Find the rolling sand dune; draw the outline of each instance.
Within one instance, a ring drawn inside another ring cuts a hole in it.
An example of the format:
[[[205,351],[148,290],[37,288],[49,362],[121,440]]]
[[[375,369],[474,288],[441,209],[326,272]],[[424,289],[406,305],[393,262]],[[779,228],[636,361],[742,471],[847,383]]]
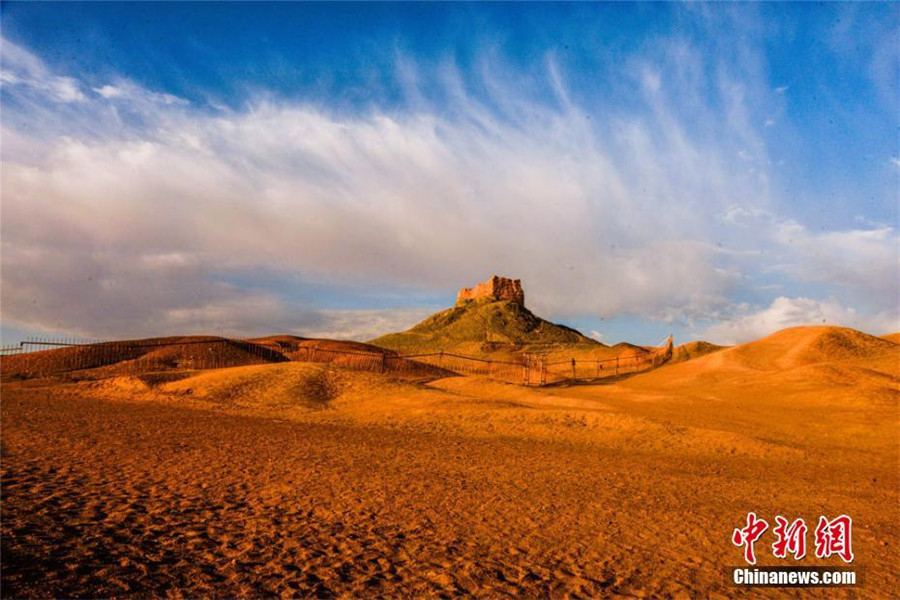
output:
[[[734,366],[762,370],[787,369],[811,364],[870,356],[896,349],[895,343],[851,329],[828,326],[807,326],[785,329],[753,342],[730,348],[708,358],[709,364],[717,367]]]
[[[79,377],[105,377],[117,374],[233,367],[298,360],[344,364],[362,360],[359,356],[396,356],[396,352],[360,342],[304,338],[286,335],[243,340],[206,336],[187,336],[107,342],[66,347],[2,357],[2,374],[6,379],[44,376],[77,371]],[[410,368],[404,370],[434,375],[441,371],[405,361]],[[399,358],[392,366],[398,367]]]
[[[163,338],[155,338],[65,347],[20,355],[4,356],[2,360],[2,370],[5,377],[20,375],[46,375],[66,370],[76,363],[86,368],[100,368],[118,372],[140,368],[157,370],[191,368],[192,364],[209,359],[214,355],[219,367],[225,367],[270,362],[273,358],[266,355],[264,347],[255,348],[245,342],[212,336],[179,336]]]
[[[803,590],[803,597],[885,598],[896,594],[900,531],[897,430],[900,425],[900,345],[847,329],[814,327],[786,330],[753,343],[722,350],[615,383],[547,388],[525,388],[476,378],[402,379],[345,370],[336,365],[283,362],[204,371],[171,371],[80,380],[53,378],[3,382],[2,557],[4,593],[11,596],[253,596],[706,597],[754,596],[727,584],[727,567],[741,564],[740,551],[729,543],[731,534],[751,510],[771,520],[778,513],[814,523],[820,514],[853,516],[855,565],[865,569],[865,584],[858,588]],[[757,589],[757,597],[797,597],[796,590]],[[760,564],[784,564],[758,545]],[[839,559],[805,558],[802,564],[841,565]]]

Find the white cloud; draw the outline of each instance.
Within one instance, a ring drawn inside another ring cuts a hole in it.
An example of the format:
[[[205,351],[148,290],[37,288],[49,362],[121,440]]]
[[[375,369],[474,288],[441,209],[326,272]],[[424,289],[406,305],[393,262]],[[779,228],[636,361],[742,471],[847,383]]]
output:
[[[112,85],[105,85],[100,88],[94,88],[94,91],[101,96],[108,99],[111,98],[121,97],[125,93],[122,89]]]
[[[855,328],[876,335],[900,330],[900,317],[896,309],[875,315],[863,315],[833,299],[821,301],[802,297],[790,298],[782,296],[775,299],[770,306],[751,312],[749,310],[711,326],[699,333],[699,337],[714,343],[727,345],[748,342],[788,327],[823,324]]]
[[[385,334],[405,330],[423,320],[434,311],[427,309],[385,309],[381,310],[321,310],[314,313],[320,318],[321,322],[315,325],[304,328],[302,335],[313,337],[330,339],[369,340]]]
[[[536,104],[527,123],[495,122],[487,132],[481,125],[492,118],[476,106],[460,105],[466,112],[456,121],[426,113],[403,115],[376,113],[349,118],[332,116],[310,106],[262,103],[242,113],[210,116],[157,107],[143,115],[154,120],[141,136],[70,137],[47,140],[41,161],[25,162],[15,155],[4,162],[5,223],[18,247],[68,246],[70,252],[92,255],[97,247],[115,249],[118,264],[159,249],[198,257],[209,271],[272,264],[324,278],[337,272],[393,284],[417,282],[424,287],[451,288],[499,271],[523,278],[536,305],[555,313],[649,311],[718,296],[730,277],[710,267],[714,252],[683,235],[680,199],[694,203],[697,190],[712,199],[737,193],[725,172],[712,177],[676,162],[642,183],[664,191],[670,201],[661,206],[655,194],[637,194],[625,184],[633,170],[646,171],[660,154],[674,160],[666,139],[657,140],[653,155],[645,156],[626,138],[622,143],[636,160],[617,166],[575,115],[562,114]],[[12,268],[41,272],[33,256],[12,254],[4,260]],[[646,128],[635,125],[636,140],[647,139]],[[9,302],[10,316],[21,308]]]
[[[0,74],[0,81],[7,86],[15,86],[27,88],[32,92],[40,94],[56,102],[69,103],[85,101],[86,97],[81,90],[79,82],[74,78],[55,75],[46,68],[43,62],[18,46],[0,38],[0,50],[3,56],[3,65]]]
[[[794,221],[785,221],[778,224],[774,231],[774,238],[790,256],[791,262],[783,269],[797,280],[825,283],[840,287],[848,295],[883,309],[896,306],[900,273],[900,237],[894,228],[886,225],[880,225],[867,229],[815,232]]]
[[[4,244],[3,299],[4,317],[27,329],[53,329],[79,335],[113,339],[144,336],[201,333],[235,336],[263,335],[278,332],[307,336],[366,340],[387,333],[408,328],[432,312],[428,309],[320,310],[290,304],[276,294],[245,289],[210,278],[208,265],[194,255],[179,253],[163,253],[130,255],[113,252],[72,252],[57,248],[16,248]]]
[[[727,208],[722,215],[722,219],[730,224],[741,225],[758,224],[759,219],[769,219],[774,216],[768,211],[756,207],[750,206],[732,205]]]
[[[265,270],[315,281],[371,283],[448,292],[494,273],[523,278],[531,307],[550,317],[638,315],[645,318],[688,319],[725,311],[759,271],[777,261],[795,277],[811,277],[803,268],[816,265],[813,277],[852,287],[886,302],[895,289],[881,279],[895,268],[896,232],[889,229],[814,234],[790,221],[772,228],[746,226],[757,222],[779,223],[759,174],[765,169],[765,149],[750,124],[749,90],[722,71],[715,82],[727,96],[728,115],[717,120],[710,107],[691,101],[689,123],[678,118],[679,91],[706,84],[697,52],[679,42],[676,85],[667,85],[662,71],[641,71],[652,92],[647,113],[611,115],[607,124],[591,123],[565,89],[565,77],[550,60],[552,89],[562,109],[492,79],[490,103],[474,98],[453,68],[446,68],[447,106],[434,107],[421,95],[414,110],[377,110],[346,116],[301,102],[255,100],[242,110],[207,110],[120,78],[96,88],[53,74],[37,58],[13,46],[15,70],[8,76],[57,83],[29,88],[29,129],[3,129],[3,319],[16,323],[106,336],[174,332],[188,328],[243,332],[290,331],[334,337],[374,337],[388,326],[403,329],[423,315],[417,311],[324,311],[295,306],[287,292],[221,283],[233,274]],[[72,90],[94,89],[74,106],[60,105],[59,81],[70,81]],[[415,86],[414,66],[407,65],[403,75]],[[728,161],[739,152],[745,152],[747,161]]]
[[[127,101],[134,103],[148,105],[156,104],[171,105],[188,105],[187,101],[174,95],[149,91],[126,80],[121,80],[113,84],[107,84],[92,90],[98,95],[108,100]]]

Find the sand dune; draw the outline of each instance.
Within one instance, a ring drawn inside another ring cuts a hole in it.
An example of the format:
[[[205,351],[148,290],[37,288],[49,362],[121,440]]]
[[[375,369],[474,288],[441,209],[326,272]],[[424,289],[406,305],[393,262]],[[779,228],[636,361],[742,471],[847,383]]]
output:
[[[5,356],[0,363],[3,377],[30,377],[77,371],[79,377],[105,377],[115,374],[232,367],[299,360],[350,362],[356,359],[343,355],[352,353],[396,356],[395,352],[359,342],[309,338],[286,335],[277,335],[246,340],[242,340],[210,336],[184,336],[117,341],[58,348],[18,355]]]
[[[792,402],[820,405],[837,404],[889,404],[896,402],[898,377],[900,373],[900,345],[850,329],[819,326],[786,329],[756,341],[722,350],[690,361],[669,365],[622,384],[625,389],[655,389],[661,392],[715,399],[727,399],[744,402],[749,398],[764,396],[779,399],[786,404]]]
[[[759,340],[731,348],[718,355],[722,363],[741,364],[750,368],[765,370],[793,368],[810,364],[865,357],[893,350],[896,346],[890,342],[855,330],[830,326],[805,326],[782,330]]]
[[[284,360],[267,348],[241,341],[214,336],[176,336],[172,337],[129,340],[65,347],[24,354],[3,357],[0,368],[4,377],[44,375],[72,370],[103,369],[99,375],[133,370],[144,371],[168,369],[184,369],[214,361],[218,368]]]
[[[690,361],[686,364],[668,367],[664,376],[676,377],[682,374],[722,373],[737,370],[778,371],[821,363],[878,357],[897,350],[897,345],[889,341],[851,329],[827,326],[808,326],[785,329],[755,341],[717,351]]]

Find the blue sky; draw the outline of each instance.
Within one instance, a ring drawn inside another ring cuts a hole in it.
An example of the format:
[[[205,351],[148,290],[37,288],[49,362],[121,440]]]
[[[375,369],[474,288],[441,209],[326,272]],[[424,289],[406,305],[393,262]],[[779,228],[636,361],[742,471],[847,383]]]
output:
[[[521,278],[534,311],[612,342],[656,343],[668,333],[734,344],[795,324],[828,322],[880,333],[898,330],[898,29],[900,14],[892,4],[458,3],[17,3],[2,3],[2,329],[4,344],[37,331],[106,338],[185,332],[244,334],[279,332],[363,338],[406,327],[452,301],[456,289],[498,273]]]

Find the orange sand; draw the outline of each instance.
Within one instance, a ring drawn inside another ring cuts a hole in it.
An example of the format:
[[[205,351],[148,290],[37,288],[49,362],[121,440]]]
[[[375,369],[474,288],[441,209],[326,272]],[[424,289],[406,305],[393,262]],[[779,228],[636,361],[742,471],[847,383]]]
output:
[[[749,591],[728,586],[726,567],[741,565],[741,551],[730,544],[731,533],[752,509],[771,522],[776,513],[814,523],[819,515],[850,514],[854,520],[854,551],[867,579],[861,588],[801,590],[802,597],[892,598],[898,591],[900,374],[900,344],[837,327],[796,328],[612,384],[535,389],[464,377],[417,382],[343,370],[332,365],[288,363],[77,381],[61,378],[2,383],[2,582],[5,596],[343,596],[708,597],[798,597],[798,590],[766,588]],[[784,564],[759,543],[760,564]],[[801,564],[841,565],[840,560],[807,558]]]

